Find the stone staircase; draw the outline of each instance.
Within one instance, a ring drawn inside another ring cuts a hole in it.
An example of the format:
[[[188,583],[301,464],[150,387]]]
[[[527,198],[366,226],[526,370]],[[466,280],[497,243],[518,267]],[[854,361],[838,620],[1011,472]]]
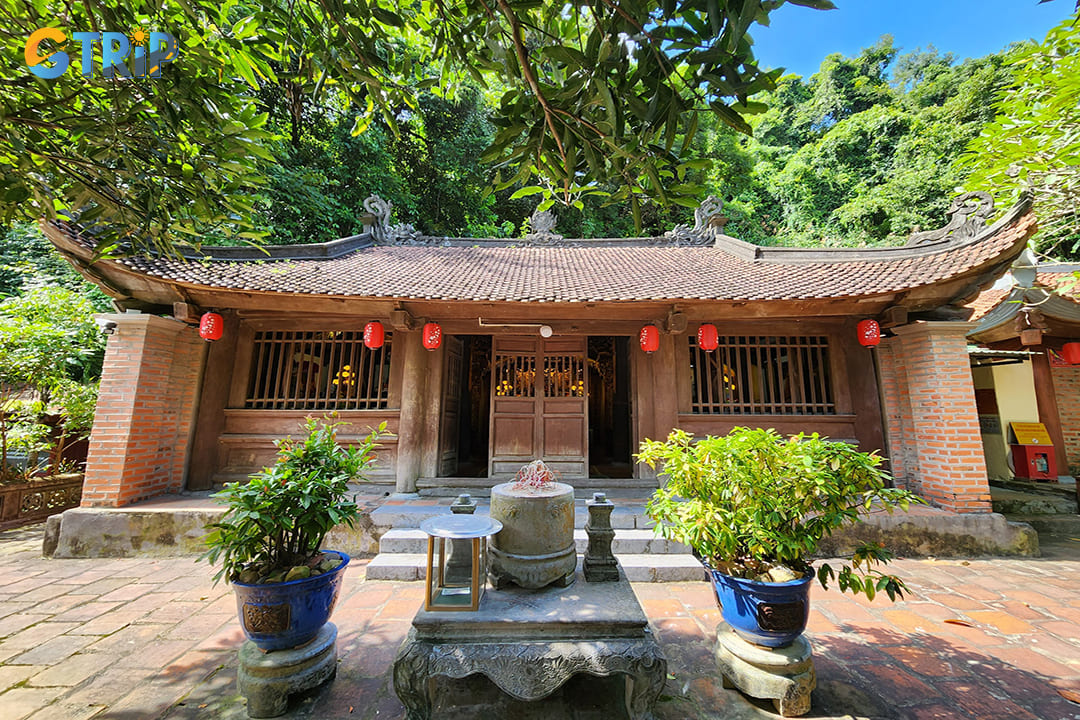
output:
[[[628,579],[634,582],[670,582],[697,581],[705,579],[704,569],[684,545],[666,540],[654,534],[651,521],[644,516],[644,501],[608,497],[616,504],[611,520],[616,533],[612,548]],[[389,501],[372,512],[371,517],[376,534],[380,533],[379,552],[367,565],[366,576],[368,580],[421,581],[425,576],[427,535],[417,528],[424,519],[441,514],[450,514],[450,498],[425,498],[411,501]],[[583,526],[588,516],[584,498],[575,500],[575,545],[580,557],[587,548],[587,536]],[[476,515],[488,515],[489,502],[484,498],[477,498]]]
[[[1029,483],[1017,481],[995,483],[991,488],[993,510],[1006,516],[1010,521],[1027,523],[1041,534],[1080,535],[1080,519],[1074,486],[1054,483]]]

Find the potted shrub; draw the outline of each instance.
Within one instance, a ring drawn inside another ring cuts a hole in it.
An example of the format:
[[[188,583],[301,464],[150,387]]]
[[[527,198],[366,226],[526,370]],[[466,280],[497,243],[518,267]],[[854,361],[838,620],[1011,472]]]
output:
[[[268,651],[297,647],[313,639],[329,618],[339,594],[344,571],[351,558],[342,551],[320,551],[324,536],[339,523],[352,528],[359,512],[348,482],[361,480],[375,459],[374,448],[387,429],[384,422],[356,446],[344,447],[337,442],[337,428],[343,424],[306,419],[306,437],[296,442],[290,438],[278,442],[278,462],[254,474],[247,483],[231,483],[212,496],[229,507],[221,520],[208,526],[207,550],[201,558],[221,566],[213,580],[227,579],[234,587],[243,631],[261,650]]]
[[[737,428],[723,438],[710,436],[695,442],[691,434],[675,429],[664,442],[643,440],[636,458],[654,468],[660,463],[667,480],[648,503],[646,511],[664,537],[687,544],[708,569],[725,621],[745,640],[768,647],[783,647],[794,641],[804,630],[809,610],[808,593],[815,574],[811,561],[821,541],[838,529],[857,522],[860,511],[901,509],[922,500],[904,490],[888,487],[888,475],[880,468],[881,458],[873,453],[863,453],[847,443],[829,441],[815,433],[785,439],[774,430]],[[841,590],[864,594],[871,600],[881,591],[894,601],[906,588],[901,580],[876,568],[892,559],[890,552],[879,544],[864,544],[838,569],[822,563],[815,575],[824,588],[835,579]]]

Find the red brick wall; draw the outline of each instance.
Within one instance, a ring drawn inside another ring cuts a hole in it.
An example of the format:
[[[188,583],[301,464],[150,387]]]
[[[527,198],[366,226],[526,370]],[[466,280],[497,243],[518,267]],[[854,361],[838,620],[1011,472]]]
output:
[[[1080,475],[1080,367],[1052,368],[1052,374],[1060,421],[1065,442],[1065,449],[1069,464],[1069,474]],[[1065,470],[1059,468],[1059,473]]]
[[[917,322],[895,329],[896,336],[882,345],[882,379],[886,400],[885,416],[889,434],[889,447],[898,478],[909,488],[936,506],[956,512],[990,512],[990,497],[965,335],[970,326],[965,323]]]
[[[151,315],[125,314],[107,316],[118,324],[107,345],[98,403],[92,432],[83,491],[83,506],[117,507],[182,489],[204,353],[204,343],[193,329],[181,323]]]

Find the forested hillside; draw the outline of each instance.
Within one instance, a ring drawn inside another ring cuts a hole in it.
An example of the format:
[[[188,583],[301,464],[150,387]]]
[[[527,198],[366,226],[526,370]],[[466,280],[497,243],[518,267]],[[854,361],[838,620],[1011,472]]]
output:
[[[768,109],[750,117],[754,135],[739,134],[705,113],[690,144],[693,156],[686,180],[725,200],[729,234],[762,244],[860,245],[902,242],[913,229],[942,226],[946,208],[973,168],[960,160],[966,148],[994,118],[996,101],[1012,81],[1005,52],[963,61],[930,48],[901,53],[887,36],[855,57],[829,56],[812,77],[782,76],[775,91],[754,98]],[[282,137],[269,170],[271,181],[259,206],[271,243],[324,241],[358,231],[362,199],[374,192],[394,203],[395,219],[434,235],[518,237],[538,198],[519,185],[492,192],[497,170],[477,161],[495,134],[487,109],[500,92],[472,86],[452,100],[424,93],[417,111],[401,116],[399,136],[376,124],[356,137],[352,133],[354,113],[341,98],[315,106],[288,104],[289,94],[272,87],[263,91],[264,102]],[[581,197],[582,209],[555,205],[559,232],[569,236],[611,236],[660,233],[691,217],[689,208],[643,203],[638,230],[629,203],[598,194]]]

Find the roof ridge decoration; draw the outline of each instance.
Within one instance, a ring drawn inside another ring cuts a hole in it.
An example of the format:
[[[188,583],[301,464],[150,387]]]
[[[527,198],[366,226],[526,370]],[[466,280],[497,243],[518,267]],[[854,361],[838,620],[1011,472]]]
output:
[[[564,236],[556,233],[555,228],[557,218],[555,214],[549,210],[540,210],[538,206],[529,218],[529,226],[530,232],[525,235],[523,244],[527,246],[551,246],[563,244]]]
[[[919,231],[918,229],[909,236],[906,246],[915,247],[934,243],[944,240],[962,240],[972,238],[979,234],[986,226],[987,221],[993,213],[995,203],[990,193],[983,191],[975,191],[962,194],[954,198],[946,214],[950,219],[944,227],[928,231]]]

